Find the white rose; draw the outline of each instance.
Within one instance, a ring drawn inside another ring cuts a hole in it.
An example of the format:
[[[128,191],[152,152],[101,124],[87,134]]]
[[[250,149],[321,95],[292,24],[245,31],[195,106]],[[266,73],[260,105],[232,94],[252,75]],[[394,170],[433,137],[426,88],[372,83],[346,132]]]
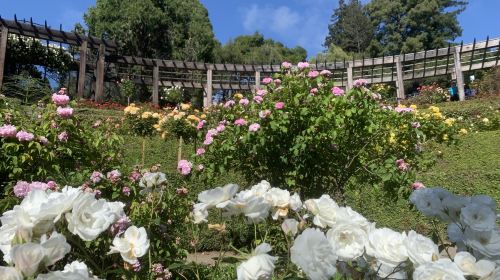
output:
[[[13,263],[16,269],[20,271],[25,277],[30,277],[34,275],[38,270],[41,263],[44,259],[45,255],[44,249],[41,245],[29,242],[21,245],[16,245],[12,247],[10,254]]]
[[[495,262],[493,262],[489,260],[484,259],[476,262],[475,267],[475,271],[474,275],[483,278],[481,277],[486,277],[494,273],[495,268],[496,266]]]
[[[495,228],[494,230],[485,232],[477,231],[467,228],[464,233],[465,239],[465,244],[473,249],[474,249],[474,255],[477,257],[481,257],[483,256],[491,260],[494,260],[500,266],[500,228]]]
[[[240,264],[237,269],[237,279],[240,280],[268,279],[271,279],[275,267],[274,263],[278,258],[271,256],[267,253],[271,251],[271,247],[268,243],[263,243],[256,247],[251,256],[248,260]]]
[[[337,216],[339,209],[339,207],[335,201],[331,199],[329,195],[323,195],[318,199],[310,199],[305,201],[305,205],[308,211],[310,211],[314,216],[313,223],[317,226],[324,228],[328,226],[332,226],[335,224]]]
[[[282,224],[281,227],[283,231],[286,235],[290,235],[294,236],[297,235],[299,222],[294,219],[285,219]]]
[[[414,267],[418,267],[420,265],[433,260],[433,257],[438,258],[439,254],[438,246],[430,239],[424,236],[419,234],[412,230],[408,233],[407,237],[404,242],[407,250],[410,261],[414,264]]]
[[[213,189],[206,190],[198,194],[198,200],[203,203],[207,204],[207,209],[211,208],[222,202],[229,200],[235,195],[238,189],[238,185],[233,184],[229,184],[223,187],[217,187]]]
[[[489,231],[496,227],[496,213],[490,208],[486,206],[481,204],[471,203],[462,209],[460,217],[463,223],[464,223],[474,230],[481,231]]]
[[[271,187],[270,183],[265,180],[262,180],[261,182],[251,187],[251,189],[250,189],[255,196],[264,196],[265,194]]]
[[[464,241],[464,233],[463,231],[458,224],[454,223],[450,223],[448,226],[447,230],[448,238],[451,241],[457,243],[463,243]]]
[[[68,222],[68,230],[72,233],[79,236],[82,239],[86,241],[92,241],[100,234],[110,227],[110,225],[116,221],[115,213],[111,210],[107,201],[103,199],[95,199],[94,195],[86,192],[75,201],[71,213],[66,213],[66,218]]]
[[[23,277],[15,268],[11,267],[0,266],[0,275],[2,278],[0,279],[7,280],[23,280]]]
[[[468,252],[464,251],[463,252],[459,252],[455,255],[454,260],[455,264],[460,268],[464,275],[471,275],[479,277],[485,277],[493,273],[495,267],[495,263],[491,261],[487,260],[480,260],[476,262],[476,258]]]
[[[44,248],[44,252],[45,256],[44,262],[46,266],[50,266],[54,264],[58,261],[65,257],[66,254],[70,252],[71,247],[66,241],[65,236],[60,234],[56,232],[53,232],[48,240],[46,235],[42,236],[41,242],[41,246]]]
[[[108,254],[118,253],[122,256],[123,260],[129,263],[129,264],[133,264],[137,262],[137,258],[144,256],[149,248],[150,244],[147,234],[144,227],[138,228],[135,226],[130,226],[125,232],[122,237],[116,236],[113,241],[113,246]]]
[[[328,240],[334,251],[339,257],[342,260],[348,261],[353,260],[363,255],[365,246],[368,236],[367,232],[358,224],[354,223],[337,223],[336,226],[329,230],[326,235]]]
[[[374,228],[374,224],[370,222],[363,216],[349,207],[339,207],[337,214],[337,219],[336,223],[349,223],[356,224],[368,233],[369,233],[372,228]]]
[[[198,224],[203,223],[208,221],[207,219],[208,215],[207,206],[205,203],[198,203],[193,206],[193,210],[191,214],[191,215],[193,219],[193,223]]]
[[[442,216],[443,212],[443,206],[440,199],[436,196],[434,190],[431,188],[423,188],[421,189],[414,190],[410,196],[410,201],[415,205],[417,209],[425,215],[431,217]]]
[[[72,187],[66,186],[59,192],[53,192],[49,194],[46,202],[41,205],[41,210],[39,216],[48,219],[53,217],[55,223],[60,219],[63,214],[69,211],[73,208],[73,204],[76,199],[83,193],[81,189]]]
[[[139,192],[142,194],[146,194],[153,191],[155,188],[160,186],[166,182],[167,181],[166,176],[164,173],[160,172],[148,172],[143,175],[139,182],[139,186],[143,189]]]
[[[290,197],[290,202],[289,200],[290,209],[294,211],[299,211],[302,207],[302,202],[300,198],[299,194],[295,193],[291,196]]]
[[[269,213],[270,206],[267,202],[263,197],[255,196],[251,190],[240,191],[233,199],[218,204],[217,207],[225,210],[224,215],[227,216],[239,215],[242,214],[247,217],[248,223],[257,223],[264,220],[268,217]]]
[[[273,207],[273,211],[272,218],[276,220],[280,217],[286,217],[288,213],[288,208],[290,200],[290,194],[287,190],[283,190],[278,188],[271,188],[264,196],[264,198],[269,205]]]
[[[380,262],[381,261],[376,261],[372,263],[371,267],[374,272],[376,272],[377,276],[383,279],[404,280],[408,278],[407,273],[406,275],[405,267],[402,265],[395,267],[389,266]]]
[[[290,250],[291,256],[291,261],[296,265],[303,270],[306,275],[311,279],[320,280],[329,280],[337,271],[336,267],[337,259],[333,249],[324,234],[324,233],[317,229],[308,228],[303,231],[295,240],[293,245]]]
[[[470,198],[472,203],[480,204],[484,205],[488,207],[494,211],[496,211],[497,207],[496,206],[496,201],[492,198],[490,196],[484,195],[477,195]]]
[[[119,219],[120,217],[125,216],[125,214],[124,210],[125,204],[122,202],[116,201],[118,202],[107,202],[107,206],[114,217],[112,219],[115,221]]]
[[[73,261],[72,263],[65,266],[63,271],[56,271],[50,272],[46,274],[42,274],[38,275],[37,280],[77,280],[75,279],[82,280],[98,280],[98,278],[90,276],[87,266],[83,263],[77,261]]]
[[[443,201],[443,208],[446,210],[444,211],[447,215],[443,215],[444,220],[447,221],[451,221],[456,222],[460,221],[460,216],[462,209],[463,208],[470,204],[470,198],[465,197],[452,194],[450,196],[446,197]]]
[[[413,274],[413,279],[416,280],[465,280],[464,276],[456,264],[452,262],[448,259],[440,259],[436,261],[423,264],[416,268]]]
[[[405,233],[399,233],[387,228],[383,228],[379,229],[375,229],[370,232],[368,236],[368,241],[366,247],[366,253],[370,256],[374,257],[382,263],[388,266],[393,267],[397,266],[408,259],[408,253],[405,244],[406,237]]]
[[[498,267],[492,272],[488,275],[485,276],[480,279],[481,280],[496,280],[500,279],[500,266]]]

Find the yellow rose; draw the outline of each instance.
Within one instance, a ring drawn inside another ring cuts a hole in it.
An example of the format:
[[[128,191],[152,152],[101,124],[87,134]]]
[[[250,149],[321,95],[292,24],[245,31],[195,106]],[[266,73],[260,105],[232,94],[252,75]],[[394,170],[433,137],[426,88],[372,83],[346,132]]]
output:
[[[396,143],[396,137],[395,133],[391,132],[390,135],[389,139],[389,143],[393,144]]]
[[[160,118],[160,114],[155,112],[156,113],[153,113],[152,117],[155,118]]]
[[[409,108],[413,108],[411,109],[415,110],[417,109],[417,106],[413,104],[409,106],[411,107]]]
[[[182,105],[181,103],[181,109],[184,110],[189,110],[191,108],[191,104],[187,103],[183,103]]]
[[[206,114],[202,114],[200,117],[201,119],[205,119],[206,118]]]
[[[445,142],[446,141],[449,139],[447,134],[444,134],[442,138]]]
[[[455,119],[453,118],[449,118],[445,120],[444,123],[449,126],[451,126],[455,123]]]
[[[150,117],[154,114],[151,112],[148,111],[144,112],[141,116],[143,119],[145,119]]]
[[[459,134],[466,135],[468,133],[467,129],[463,128],[459,130]]]
[[[435,118],[439,118],[439,119],[443,118],[443,115],[439,112],[434,112],[433,115]]]
[[[430,106],[429,109],[430,110],[434,113],[439,113],[440,111],[440,109],[438,107],[434,106]]]
[[[236,93],[234,96],[235,99],[242,99],[243,97],[244,96],[240,93]]]
[[[488,123],[489,121],[489,119],[487,118],[483,118],[482,121],[484,123]]]

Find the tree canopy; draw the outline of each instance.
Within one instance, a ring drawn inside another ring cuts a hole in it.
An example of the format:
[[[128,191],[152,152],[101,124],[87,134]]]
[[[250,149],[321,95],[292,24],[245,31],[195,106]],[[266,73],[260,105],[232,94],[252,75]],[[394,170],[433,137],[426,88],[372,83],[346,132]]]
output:
[[[284,61],[289,61],[294,63],[305,60],[307,56],[307,51],[303,48],[298,46],[293,48],[289,48],[279,42],[269,39],[265,39],[263,35],[257,32],[252,35],[248,35],[240,36],[228,42],[218,50],[218,61],[222,62],[237,63],[260,63],[265,64],[273,62],[276,63]]]
[[[174,59],[213,61],[216,42],[206,8],[197,0],[131,0],[127,1],[107,0],[96,0],[96,7],[91,7],[83,17],[89,28],[90,35],[101,36],[117,40],[120,44],[121,50],[124,54],[147,57]]]
[[[468,3],[467,0],[372,0],[367,6],[369,15],[374,26],[376,27],[375,36],[369,47],[371,55],[379,55],[404,53],[446,46],[448,42],[461,35],[462,30],[456,16],[463,11]]]

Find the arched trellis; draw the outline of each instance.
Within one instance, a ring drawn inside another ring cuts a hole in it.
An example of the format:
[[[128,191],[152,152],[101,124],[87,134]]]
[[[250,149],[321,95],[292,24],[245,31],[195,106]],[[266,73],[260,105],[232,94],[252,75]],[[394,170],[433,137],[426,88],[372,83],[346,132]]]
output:
[[[7,39],[9,33],[58,42],[78,47],[80,52],[78,63],[79,74],[77,96],[83,97],[85,72],[95,70],[96,79],[95,98],[98,102],[103,100],[104,83],[106,74],[105,64],[114,69],[118,76],[127,74],[122,71],[130,65],[140,67],[141,71],[132,75],[132,79],[138,83],[144,83],[152,86],[153,90],[152,100],[156,105],[159,101],[159,86],[180,86],[184,88],[196,88],[205,89],[204,106],[209,106],[212,99],[212,90],[217,89],[250,90],[260,87],[261,78],[280,71],[280,65],[274,64],[265,65],[192,62],[156,59],[128,56],[122,56],[117,53],[118,45],[115,41],[89,36],[84,36],[74,33],[50,28],[47,24],[37,25],[31,21],[7,20],[0,17],[0,88],[2,83]],[[500,54],[500,38],[488,39],[484,41],[463,44],[441,48],[397,55],[338,62],[318,62],[311,65],[311,69],[331,71],[334,82],[341,87],[352,88],[354,79],[366,79],[371,83],[382,83],[395,82],[397,87],[397,99],[405,99],[403,81],[450,74],[456,78],[459,91],[460,100],[465,100],[463,72],[498,66]],[[89,49],[98,49],[98,55],[95,61],[89,61],[87,53]]]

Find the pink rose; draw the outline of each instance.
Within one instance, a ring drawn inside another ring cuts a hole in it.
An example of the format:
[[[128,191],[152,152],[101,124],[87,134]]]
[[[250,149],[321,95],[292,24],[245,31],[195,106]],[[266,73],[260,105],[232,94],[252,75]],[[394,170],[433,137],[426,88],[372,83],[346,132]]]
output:
[[[424,184],[421,182],[415,181],[417,182],[414,182],[411,186],[413,190],[417,190],[425,188]]]
[[[262,82],[264,85],[265,85],[269,84],[273,82],[273,79],[269,77],[267,77],[263,79]]]
[[[333,95],[337,96],[341,96],[345,94],[343,93],[345,93],[343,89],[340,88],[335,86],[335,88],[334,86],[331,90],[333,94]]]
[[[407,171],[408,169],[408,167],[405,161],[403,160],[405,159],[398,159],[397,161],[396,159],[396,164],[397,168],[401,171]]]
[[[303,69],[309,68],[309,66],[310,66],[308,62],[299,62],[297,66],[298,68],[302,70]]]
[[[271,111],[267,109],[259,112],[259,117],[263,119],[265,118],[271,114]]]
[[[293,65],[289,62],[285,62],[287,61],[283,62],[282,61],[281,67],[285,69],[290,69],[292,66]]]
[[[216,131],[220,133],[224,131],[225,130],[225,126],[224,124],[220,124],[216,127]]]
[[[276,85],[281,85],[282,81],[279,79],[275,79],[274,82]]]
[[[312,95],[316,95],[318,93],[318,89],[317,88],[313,88],[310,90],[310,94]]]
[[[52,101],[58,106],[66,106],[69,102],[70,99],[69,96],[65,95],[66,94],[60,94],[54,93],[52,96]],[[63,90],[62,93],[64,93],[64,91]],[[59,93],[61,93],[61,92],[60,90]]]
[[[285,103],[283,102],[277,102],[275,105],[275,109],[283,109],[285,105]]]
[[[249,104],[249,100],[245,98],[244,98],[240,100],[239,103],[239,104],[243,106],[247,106]]]
[[[263,100],[262,96],[257,95],[253,97],[253,99],[255,102],[261,104],[259,103],[263,102]]]
[[[18,181],[14,187],[13,188],[14,193],[16,197],[20,198],[24,198],[31,190],[31,187],[29,183],[25,181]]]
[[[192,163],[186,160],[180,160],[178,163],[178,164],[177,168],[180,173],[185,176],[190,174],[192,167]]]
[[[205,149],[203,148],[198,148],[196,152],[196,156],[197,154],[199,156],[204,154],[205,153]]]
[[[120,180],[121,174],[118,170],[113,170],[107,173],[107,177],[112,183],[116,183],[117,182]]]
[[[214,139],[215,138],[209,137],[205,138],[205,139],[203,144],[205,145],[209,145],[213,143]]]
[[[61,142],[67,142],[68,138],[69,138],[69,134],[65,131],[61,132],[58,136],[58,140]]]
[[[311,71],[310,71],[307,76],[310,78],[315,78],[319,76],[319,72],[315,70]]]
[[[419,122],[414,122],[410,125],[412,125],[412,128],[419,128],[421,126]]]
[[[255,132],[259,130],[260,126],[260,124],[256,123],[254,123],[249,126],[249,131],[251,132]]]
[[[62,107],[58,107],[57,110],[56,109],[58,115],[62,118],[68,118],[72,116],[73,114],[73,109],[69,107],[64,108]]]
[[[256,92],[257,97],[258,96],[262,96],[262,97],[266,95],[267,93],[267,91],[265,90],[261,90],[263,89],[259,90]]]
[[[198,122],[197,126],[197,130],[201,130],[204,126],[206,122],[205,120],[202,120]]]
[[[35,138],[34,135],[34,134],[24,131],[19,131],[18,133],[17,131],[16,138],[21,142],[27,142],[31,141]]]
[[[324,76],[328,76],[332,75],[332,72],[328,70],[324,69],[326,70],[322,70],[320,73],[320,75]]]
[[[101,172],[95,171],[91,174],[90,179],[90,180],[95,184],[99,183],[104,176]]]
[[[0,128],[0,137],[5,138],[15,138],[17,133],[17,129],[15,126],[11,125],[2,125]]]
[[[247,122],[245,119],[241,118],[240,118],[236,120],[235,119],[234,124],[237,126],[244,126],[248,123]]]
[[[368,84],[368,80],[364,79],[358,79],[354,81],[353,84],[354,87],[359,87],[366,86]]]
[[[230,100],[226,102],[223,107],[225,108],[229,108],[235,105],[235,101],[234,100]]]

